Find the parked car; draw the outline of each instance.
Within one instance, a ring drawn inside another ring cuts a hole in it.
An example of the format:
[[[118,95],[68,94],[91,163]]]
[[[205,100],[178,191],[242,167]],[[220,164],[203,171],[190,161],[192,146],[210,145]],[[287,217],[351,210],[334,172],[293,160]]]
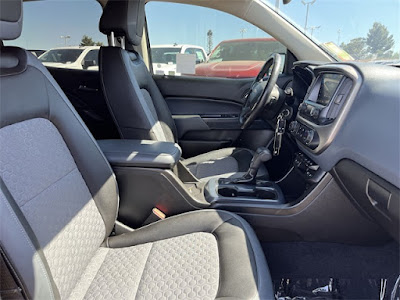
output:
[[[98,55],[100,47],[98,46],[87,46],[81,47],[77,46],[75,47],[66,47],[54,48],[47,51],[39,56],[39,60],[46,66],[51,67],[75,69],[98,70]]]
[[[180,45],[174,44],[172,45],[157,45],[151,47],[151,54],[153,69],[154,73],[158,75],[182,75],[176,72],[176,54],[180,53],[185,54],[196,54],[196,64],[202,63],[206,61],[207,57],[206,51],[202,47],[193,45]]]
[[[259,72],[268,57],[273,53],[280,53],[283,55],[287,52],[284,46],[274,38],[253,38],[247,39],[226,40],[219,43],[211,53],[207,62],[196,66],[196,75],[200,76],[237,78],[240,77],[246,78],[251,77],[255,77]]]
[[[45,50],[38,50],[30,49],[32,50],[27,50],[36,56],[37,57],[38,57],[47,51]]]

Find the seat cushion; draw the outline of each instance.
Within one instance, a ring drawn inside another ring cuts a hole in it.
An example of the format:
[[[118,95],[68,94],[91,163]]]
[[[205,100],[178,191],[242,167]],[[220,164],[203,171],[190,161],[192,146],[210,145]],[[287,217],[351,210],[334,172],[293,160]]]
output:
[[[107,247],[101,247],[92,260],[70,298],[79,299],[219,299],[223,298],[242,299],[273,299],[273,289],[267,265],[260,245],[251,227],[241,218],[229,212],[212,210],[204,210],[182,214],[144,227],[133,232],[108,238],[106,242]]]
[[[254,152],[248,149],[231,147],[213,151],[190,158],[186,159],[182,163],[188,168],[191,173],[199,179],[208,180],[212,177],[218,176],[221,177],[238,177],[244,174],[249,168]],[[258,173],[258,176],[268,175],[266,168],[262,165]]]

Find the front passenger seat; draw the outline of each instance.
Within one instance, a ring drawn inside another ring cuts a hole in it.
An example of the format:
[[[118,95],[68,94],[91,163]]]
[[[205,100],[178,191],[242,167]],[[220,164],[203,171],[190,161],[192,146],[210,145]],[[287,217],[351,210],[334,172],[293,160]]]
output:
[[[109,41],[114,42],[114,36],[122,38],[122,47],[101,47],[99,55],[99,64],[101,81],[107,104],[116,124],[121,137],[125,139],[146,139],[171,142],[177,142],[177,132],[174,121],[165,100],[140,56],[133,51],[126,51],[123,46],[125,42],[129,48],[140,45],[143,31],[145,17],[144,8],[144,0],[109,0],[104,9],[100,22],[100,31],[109,36]],[[248,149],[232,147],[213,151],[181,161],[197,178],[202,179],[218,175],[231,176],[235,177],[248,170],[254,153]],[[259,171],[258,176],[267,176],[266,167],[262,166]]]
[[[118,210],[119,199],[116,180],[112,170],[92,136],[60,88],[47,70],[33,54],[20,48],[0,46],[0,255],[15,276],[27,299],[253,299],[273,299],[272,283],[261,247],[252,229],[243,219],[232,213],[213,210],[202,210],[171,217],[123,235],[111,236]],[[22,0],[1,0],[0,21],[0,40],[13,40],[20,36],[22,24]]]

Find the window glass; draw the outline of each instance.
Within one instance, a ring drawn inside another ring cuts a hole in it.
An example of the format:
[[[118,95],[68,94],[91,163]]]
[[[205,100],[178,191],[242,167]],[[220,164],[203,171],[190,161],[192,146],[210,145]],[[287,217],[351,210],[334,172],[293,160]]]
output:
[[[193,54],[196,54],[196,60],[200,62],[201,63],[205,61],[206,60],[205,53],[200,49],[195,49],[195,53]]]
[[[98,66],[98,60],[99,50],[92,50],[90,51],[89,51],[87,55],[84,57],[84,61],[88,61],[93,62],[94,65]]]
[[[70,63],[74,63],[82,53],[84,49],[54,49],[46,52],[42,55],[40,56],[39,60],[43,62],[44,63],[60,63],[65,64]]]
[[[160,2],[153,1],[146,4],[146,13],[153,68],[154,74],[177,75],[182,75],[176,71],[176,55],[196,55],[194,74],[184,74],[189,75],[215,77],[242,78],[255,77],[265,62],[272,53],[280,53],[284,59],[287,51],[280,42],[255,26],[234,16],[213,9],[184,4]]]
[[[62,68],[77,69],[85,69],[84,62],[88,58],[92,61],[86,69],[98,69],[98,48],[102,45],[107,43],[106,36],[101,33],[98,28],[99,21],[102,11],[100,4],[94,0],[45,0],[41,1],[24,1],[24,24],[21,36],[16,41],[5,41],[5,45],[12,45],[21,47],[31,51],[35,55],[47,66]]]
[[[181,52],[181,47],[176,47],[172,48],[170,47],[156,46],[151,48],[151,53],[152,61],[153,63],[162,64],[167,64],[171,63],[176,64],[176,54]]]
[[[293,1],[283,6],[280,1],[272,0],[261,0],[290,22],[322,48],[340,61],[370,61],[385,64],[398,64],[400,60],[400,0],[363,1],[357,0],[338,1],[320,0]]]

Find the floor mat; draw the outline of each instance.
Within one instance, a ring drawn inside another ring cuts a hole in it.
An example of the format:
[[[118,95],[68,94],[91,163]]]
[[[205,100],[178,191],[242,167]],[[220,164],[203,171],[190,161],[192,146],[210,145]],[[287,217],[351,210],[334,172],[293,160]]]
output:
[[[399,251],[399,245],[393,242],[380,246],[357,246],[332,243],[300,242],[290,242],[286,243],[264,243],[263,247],[274,283],[275,290],[285,290],[281,295],[289,298],[302,295],[306,299],[379,299],[381,285],[386,281],[385,299],[389,299],[389,295],[400,272]],[[316,290],[320,288],[320,293]]]

